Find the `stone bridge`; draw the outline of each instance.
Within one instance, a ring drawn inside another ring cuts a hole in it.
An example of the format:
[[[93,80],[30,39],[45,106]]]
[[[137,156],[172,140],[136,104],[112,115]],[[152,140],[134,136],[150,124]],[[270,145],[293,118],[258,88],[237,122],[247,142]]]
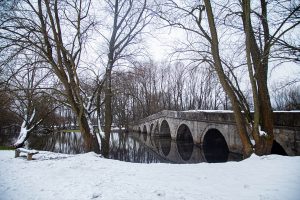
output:
[[[242,144],[237,131],[236,125],[232,111],[174,111],[164,110],[141,120],[130,127],[134,131],[152,136],[156,136],[170,138],[173,140],[179,141],[191,142],[202,147],[209,146],[215,148],[228,150],[229,152],[241,154],[242,152]],[[286,111],[282,112],[274,112],[274,131],[275,139],[273,144],[272,153],[295,156],[293,155],[300,155],[300,111]]]

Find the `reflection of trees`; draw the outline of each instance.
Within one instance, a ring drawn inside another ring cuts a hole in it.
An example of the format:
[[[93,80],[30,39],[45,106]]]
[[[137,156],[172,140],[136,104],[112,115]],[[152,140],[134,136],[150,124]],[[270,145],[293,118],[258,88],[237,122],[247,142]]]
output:
[[[159,133],[158,126],[157,124],[154,130],[154,135],[158,135]]]
[[[61,153],[72,154],[76,154],[83,153],[84,151],[84,141],[82,136],[80,132],[52,132],[52,133],[45,135],[36,135],[38,136],[30,138],[29,147],[32,148],[42,150],[44,150]]]
[[[155,138],[154,136],[154,146],[159,154],[159,138],[158,134]]]
[[[143,138],[146,143],[147,140],[147,133],[143,133]]]
[[[16,142],[16,140],[18,136],[19,127],[13,126],[10,127],[5,129],[0,130],[0,145],[3,146],[8,146],[12,145],[15,140]]]
[[[111,135],[110,146],[110,157],[108,158],[116,159],[129,162],[144,163],[152,163],[159,162],[159,161],[158,157],[145,146],[140,144],[140,143],[144,141],[139,139],[139,135],[132,136],[132,135],[125,134],[121,133],[120,134],[116,133],[112,133]]]

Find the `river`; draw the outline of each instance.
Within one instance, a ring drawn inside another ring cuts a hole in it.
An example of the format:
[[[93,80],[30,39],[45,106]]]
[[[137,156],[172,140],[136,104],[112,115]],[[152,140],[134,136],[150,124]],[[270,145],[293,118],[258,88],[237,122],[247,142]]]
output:
[[[177,142],[168,138],[153,137],[146,134],[129,132],[130,133],[118,132],[112,132],[110,140],[110,149],[109,158],[128,162],[141,163],[194,163],[207,162],[214,163],[218,162],[237,161],[242,159],[241,155],[224,151],[222,148],[213,147],[213,148],[199,146],[189,142]],[[57,131],[46,134],[33,134],[28,141],[28,148],[69,154],[78,154],[84,152],[83,145],[83,139],[80,132],[75,132],[69,131],[65,132],[61,131]],[[8,134],[0,134],[0,145],[6,145],[11,144],[16,137],[16,135]]]

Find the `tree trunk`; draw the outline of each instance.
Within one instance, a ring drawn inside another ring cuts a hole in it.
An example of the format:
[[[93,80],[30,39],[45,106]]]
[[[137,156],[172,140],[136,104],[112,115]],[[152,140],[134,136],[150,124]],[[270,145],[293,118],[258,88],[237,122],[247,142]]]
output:
[[[106,77],[105,94],[105,98],[104,102],[105,108],[105,118],[104,116],[105,121],[105,125],[104,130],[105,136],[102,141],[102,153],[104,157],[108,157],[109,151],[109,146],[110,136],[112,121],[112,99],[111,80],[111,70],[109,66],[106,72]]]
[[[88,124],[88,121],[85,115],[80,115],[82,116],[78,119],[79,127],[80,131],[84,139],[84,151],[87,152],[93,151],[95,149],[94,147],[94,143],[96,139],[92,136],[94,135],[92,134]]]
[[[274,135],[273,131],[274,125],[273,113],[271,105],[269,93],[266,79],[260,79],[259,77],[258,82],[258,91],[260,103],[260,112],[261,126],[261,130],[267,133],[267,135],[265,136],[260,137],[260,141],[256,145],[256,154],[259,155],[267,155],[271,153],[272,145],[273,145]]]
[[[247,40],[246,46],[248,51],[251,53],[252,63],[255,73],[256,84],[253,88],[254,100],[257,101],[255,107],[255,125],[259,123],[261,130],[267,133],[266,136],[259,133],[257,129],[259,127],[254,126],[253,135],[255,142],[255,153],[258,155],[265,155],[270,154],[273,142],[274,137],[273,130],[273,114],[267,83],[269,51],[270,50],[269,31],[268,23],[267,18],[267,5],[265,1],[261,0],[261,8],[262,10],[261,17],[264,34],[264,47],[262,51],[259,48],[256,40],[254,31],[251,23],[250,10],[250,1],[244,0],[243,3],[243,19],[244,29],[246,34]]]
[[[210,41],[211,39],[211,51],[213,56],[214,62],[214,66],[220,81],[225,91],[228,95],[231,101],[231,103],[233,107],[234,114],[239,135],[241,139],[241,141],[243,145],[243,154],[245,158],[250,156],[251,155],[253,151],[251,143],[248,135],[247,132],[246,125],[245,127],[246,122],[241,110],[239,103],[239,101],[229,83],[228,82],[228,78],[225,74],[223,69],[221,60],[219,52],[218,38],[212,10],[210,1],[208,0],[204,0],[207,13],[208,20],[211,36]]]
[[[248,70],[251,86],[253,98],[254,108],[254,110],[253,121],[251,116],[250,119],[249,124],[253,126],[249,126],[250,129],[254,140],[255,140],[256,144],[258,144],[260,140],[259,126],[260,122],[260,112],[259,97],[257,89],[257,82],[255,77],[254,76],[254,70],[253,68],[254,66],[251,59],[251,46],[250,37],[251,33],[250,29],[251,25],[250,16],[251,9],[250,8],[250,0],[245,0],[241,3],[243,3],[243,18],[244,30],[246,38],[245,45],[246,43],[246,57]]]

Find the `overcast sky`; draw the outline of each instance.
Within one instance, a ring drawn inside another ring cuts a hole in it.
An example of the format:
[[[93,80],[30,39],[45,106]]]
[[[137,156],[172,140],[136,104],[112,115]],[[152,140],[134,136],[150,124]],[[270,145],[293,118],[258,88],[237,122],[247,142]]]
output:
[[[170,56],[174,51],[175,44],[180,40],[185,40],[185,34],[183,31],[173,28],[172,29],[168,28],[163,28],[161,29],[153,29],[151,36],[147,38],[146,43],[147,49],[154,61],[159,62],[170,60]],[[285,83],[295,80],[299,80],[297,81],[300,82],[300,65],[292,62],[287,63],[283,63],[278,65],[274,63],[270,62],[269,67],[269,86],[273,86],[274,84]]]

